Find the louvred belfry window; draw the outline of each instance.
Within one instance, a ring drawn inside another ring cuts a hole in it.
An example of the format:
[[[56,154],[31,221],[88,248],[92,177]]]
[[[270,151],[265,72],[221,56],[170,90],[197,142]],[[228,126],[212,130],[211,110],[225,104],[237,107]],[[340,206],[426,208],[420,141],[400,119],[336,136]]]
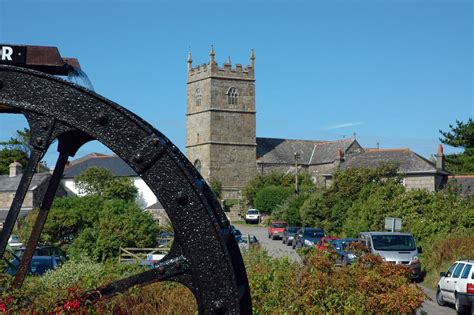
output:
[[[237,91],[235,87],[230,87],[227,92],[227,96],[228,104],[232,105],[236,105],[237,103],[238,95]]]

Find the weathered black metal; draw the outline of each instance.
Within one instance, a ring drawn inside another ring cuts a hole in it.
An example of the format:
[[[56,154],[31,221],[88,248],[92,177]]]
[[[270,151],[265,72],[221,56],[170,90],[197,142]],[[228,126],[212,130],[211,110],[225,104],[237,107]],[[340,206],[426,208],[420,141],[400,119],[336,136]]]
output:
[[[70,156],[74,156],[79,148],[84,144],[93,139],[85,134],[76,132],[70,132],[65,134],[61,134],[58,138],[58,146],[59,156],[52,175],[40,206],[37,217],[19,266],[14,279],[13,288],[20,288],[28,271],[28,267],[39,241],[40,237],[42,231],[55,196],[65,167]],[[51,124],[43,120],[39,123],[43,130],[48,130]],[[75,137],[76,141],[72,143],[67,142],[69,137]],[[57,132],[64,128],[56,128]]]
[[[27,116],[33,133],[34,149],[8,217],[0,241],[0,249],[2,254],[30,182],[34,168],[53,140],[59,138],[59,145],[67,144],[71,147],[79,147],[85,141],[76,134],[83,134],[88,139],[96,139],[111,149],[139,174],[155,194],[163,205],[173,225],[175,232],[175,240],[170,252],[156,268],[138,275],[112,283],[90,294],[87,298],[92,301],[99,296],[110,296],[136,285],[143,285],[157,281],[166,280],[179,282],[190,288],[196,298],[200,313],[233,313],[250,314],[252,310],[249,287],[243,262],[235,239],[230,233],[228,220],[206,183],[188,160],[165,136],[137,116],[116,104],[84,88],[43,73],[25,69],[0,65],[0,80],[4,86],[0,91],[0,112],[22,113]],[[53,182],[50,192],[43,202],[44,215],[41,220],[45,220],[53,189]],[[33,233],[34,239],[27,244],[33,249],[39,235]],[[37,226],[38,231],[43,223],[39,222]]]
[[[57,47],[44,46],[18,45],[14,45],[0,44],[0,64],[12,65],[41,71],[45,73],[57,75],[67,75],[71,67],[78,69],[80,69],[80,64],[76,58],[65,58],[61,56]]]

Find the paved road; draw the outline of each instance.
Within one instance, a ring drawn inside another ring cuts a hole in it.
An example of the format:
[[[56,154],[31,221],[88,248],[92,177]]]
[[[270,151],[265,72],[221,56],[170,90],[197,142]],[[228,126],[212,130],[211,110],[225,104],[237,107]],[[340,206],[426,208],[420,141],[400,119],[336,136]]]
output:
[[[291,259],[296,261],[300,261],[300,257],[291,246],[287,246],[279,240],[272,240],[268,238],[267,228],[256,225],[235,225],[243,234],[252,234],[256,236],[259,241],[267,250],[270,255],[277,258],[287,256]],[[423,311],[430,315],[455,315],[456,312],[452,306],[440,307],[435,300],[435,292],[427,288],[421,287],[430,299],[426,299],[423,305],[422,311]],[[416,313],[421,314],[421,310]],[[473,310],[473,315],[474,315],[474,308]]]
[[[291,246],[284,245],[281,240],[272,240],[268,238],[267,229],[263,227],[256,225],[235,225],[243,234],[251,234],[256,236],[259,241],[267,250],[270,255],[278,258],[287,256],[291,259],[296,261],[300,261],[299,255],[293,250]]]

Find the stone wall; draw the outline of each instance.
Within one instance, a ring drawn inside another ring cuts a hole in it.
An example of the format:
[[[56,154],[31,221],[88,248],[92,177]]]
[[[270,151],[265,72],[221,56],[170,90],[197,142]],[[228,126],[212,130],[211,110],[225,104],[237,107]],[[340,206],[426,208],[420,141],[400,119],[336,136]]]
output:
[[[425,174],[421,175],[407,175],[404,180],[405,186],[407,190],[414,189],[426,189],[429,191],[434,191],[435,189],[435,178],[434,174]]]
[[[0,192],[0,208],[5,209],[9,209],[10,207],[16,192],[10,191],[12,192]],[[28,193],[26,194],[24,202],[22,207],[25,208],[33,208],[33,204],[34,196],[33,191],[28,191]]]

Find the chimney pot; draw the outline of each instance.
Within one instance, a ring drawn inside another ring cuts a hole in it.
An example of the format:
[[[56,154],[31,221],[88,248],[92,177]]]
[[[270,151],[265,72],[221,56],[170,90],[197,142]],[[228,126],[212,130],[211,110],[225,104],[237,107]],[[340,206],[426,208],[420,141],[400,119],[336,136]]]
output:
[[[22,174],[22,166],[19,162],[15,161],[9,165],[9,177],[15,177],[21,174]]]
[[[440,143],[438,146],[438,150],[436,156],[436,169],[440,170],[444,170],[445,166],[445,156],[443,152],[443,147]]]

